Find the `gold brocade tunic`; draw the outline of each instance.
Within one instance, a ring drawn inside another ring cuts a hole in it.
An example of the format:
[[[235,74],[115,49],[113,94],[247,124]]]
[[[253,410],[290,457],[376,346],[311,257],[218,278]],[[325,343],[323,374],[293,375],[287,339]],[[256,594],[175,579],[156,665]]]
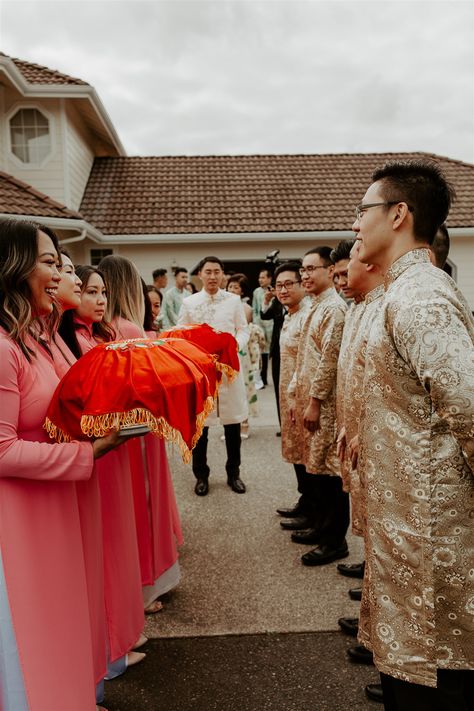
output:
[[[346,386],[346,378],[350,361],[353,357],[354,336],[358,329],[360,320],[363,314],[365,306],[364,300],[359,303],[352,302],[348,308],[345,316],[345,320],[337,367],[336,406],[336,414],[337,432],[339,432],[345,424],[345,409],[347,402],[347,398],[345,398]],[[347,455],[341,465],[341,471],[343,490],[349,493],[350,489],[350,481],[351,463]]]
[[[336,452],[336,436],[335,407],[337,363],[347,306],[332,286],[331,287],[312,299],[309,312],[303,326],[296,362],[296,369],[288,390],[295,406],[296,420],[293,426],[295,444],[298,448],[298,461],[304,464],[307,472],[318,474],[340,475],[340,465]],[[321,400],[320,421],[320,429],[312,434],[303,425],[303,416],[311,397]]]
[[[358,434],[366,351],[370,328],[381,306],[385,287],[381,284],[367,294],[364,301],[359,305],[363,307],[356,326],[351,333],[351,342],[349,356],[346,363],[345,386],[342,396],[344,400],[343,408],[346,433],[346,442],[348,443]],[[349,464],[349,473],[350,481],[349,486],[351,506],[351,520],[352,532],[356,535],[362,536],[365,517],[362,510],[363,502],[361,498],[362,494],[357,468],[353,469]]]
[[[361,608],[359,640],[373,651],[375,664],[380,671],[412,683],[435,686],[437,669],[474,669],[474,558],[472,525],[474,513],[474,323],[467,304],[452,279],[430,263],[428,250],[416,249],[396,260],[386,276],[386,296],[370,333],[367,349],[360,424],[359,474],[367,490],[366,571]]]
[[[295,436],[295,429],[290,417],[290,411],[291,401],[288,395],[288,387],[295,372],[297,355],[303,324],[309,312],[309,301],[305,298],[300,302],[298,310],[285,316],[280,335],[280,379],[279,383],[280,393],[281,437],[283,459],[289,463],[300,464],[301,450],[300,444]]]

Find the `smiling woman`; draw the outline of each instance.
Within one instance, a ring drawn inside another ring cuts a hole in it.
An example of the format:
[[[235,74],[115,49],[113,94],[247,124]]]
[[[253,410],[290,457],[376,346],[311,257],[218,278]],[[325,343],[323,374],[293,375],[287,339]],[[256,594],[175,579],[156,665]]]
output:
[[[53,313],[60,277],[58,269],[58,241],[53,231],[28,221],[9,220],[0,222],[0,394],[2,405],[0,420],[0,606],[0,657],[2,668],[0,691],[0,709],[7,711],[68,708],[72,711],[93,711],[95,707],[95,683],[91,635],[91,624],[77,486],[90,480],[94,461],[124,441],[115,433],[93,442],[50,443],[43,427],[46,411],[59,379],[55,366],[51,344],[46,339],[48,317]]]

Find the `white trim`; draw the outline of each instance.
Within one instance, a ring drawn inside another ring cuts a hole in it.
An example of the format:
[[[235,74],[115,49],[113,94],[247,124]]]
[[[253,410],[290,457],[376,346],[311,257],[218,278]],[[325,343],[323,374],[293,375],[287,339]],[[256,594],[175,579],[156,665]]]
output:
[[[338,240],[354,238],[354,231],[348,230],[346,231],[323,231],[301,232],[272,232],[250,233],[215,233],[181,234],[177,233],[169,234],[144,234],[122,235],[102,235],[103,243],[130,244],[184,244],[226,242],[263,242],[267,241],[274,242],[285,242],[293,240],[306,241],[320,241],[326,239]]]
[[[33,215],[18,215],[10,213],[0,213],[0,218],[26,220],[43,224],[57,230],[72,230],[79,233],[76,237],[60,240],[61,244],[71,241],[83,241],[86,237],[99,244],[103,244],[103,235],[93,226],[81,219],[67,218],[61,218]]]
[[[120,156],[125,156],[126,152],[107,112],[98,95],[93,87],[89,85],[45,85],[30,83],[26,81],[21,72],[10,58],[0,56],[0,68],[3,68],[17,90],[27,98],[33,98],[37,97],[48,98],[75,98],[88,100],[95,110],[108,134],[111,141]]]
[[[56,141],[56,127],[55,116],[39,102],[20,100],[13,104],[5,116],[5,129],[7,136],[7,146],[9,157],[19,168],[29,171],[34,171],[41,170],[51,161],[56,157],[57,150]],[[43,115],[48,121],[49,127],[50,147],[50,151],[40,163],[28,162],[24,162],[14,154],[12,149],[10,121],[17,113],[24,109],[34,109]]]
[[[448,232],[450,237],[470,238],[474,238],[474,227],[466,227],[452,228],[448,227]]]

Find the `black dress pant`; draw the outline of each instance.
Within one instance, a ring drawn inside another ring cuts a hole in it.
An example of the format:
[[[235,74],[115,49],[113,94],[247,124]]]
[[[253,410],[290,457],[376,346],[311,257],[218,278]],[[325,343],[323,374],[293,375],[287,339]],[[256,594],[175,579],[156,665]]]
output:
[[[342,489],[342,480],[339,476],[320,474],[311,475],[315,480],[314,485],[316,493],[315,500],[317,502],[315,514],[315,525],[321,532],[320,544],[337,547],[343,543],[350,523],[350,513],[349,494]]]
[[[316,523],[316,519],[319,508],[319,491],[317,487],[316,476],[312,474],[307,474],[304,464],[293,464],[295,470],[298,486],[298,491],[301,495],[297,503],[302,515],[306,516]]]
[[[474,671],[466,670],[445,670],[437,669],[437,688],[430,687],[401,680],[383,673],[380,674],[383,692],[383,698],[385,711],[474,711]]]
[[[267,374],[268,370],[269,354],[267,353],[262,353],[261,356],[261,377],[264,384],[265,385],[269,384],[268,383]]]
[[[239,474],[241,460],[240,456],[241,442],[241,427],[240,423],[224,425],[225,442],[227,454],[226,471],[229,478],[236,478]],[[192,452],[192,467],[194,475],[198,479],[208,479],[210,470],[207,464],[208,427],[204,427],[201,436]]]

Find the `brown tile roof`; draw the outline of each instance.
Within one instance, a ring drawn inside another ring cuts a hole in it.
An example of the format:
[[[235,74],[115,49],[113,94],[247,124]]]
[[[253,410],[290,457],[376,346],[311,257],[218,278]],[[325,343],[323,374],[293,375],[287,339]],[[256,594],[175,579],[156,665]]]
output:
[[[96,158],[81,206],[81,214],[105,234],[143,234],[349,230],[354,220],[354,207],[365,193],[373,169],[388,160],[427,157],[437,160],[456,188],[458,197],[447,224],[452,227],[474,227],[474,165],[424,153],[386,153],[380,154],[277,155],[170,157],[134,157]]]
[[[88,86],[87,82],[77,78],[71,77],[56,70],[8,56],[0,51],[0,56],[13,60],[12,61],[24,77],[26,81],[32,84],[54,85],[81,85]]]
[[[60,218],[78,219],[82,219],[82,216],[42,193],[38,191],[31,186],[17,179],[10,175],[0,171],[0,213],[15,215],[23,215]]]

